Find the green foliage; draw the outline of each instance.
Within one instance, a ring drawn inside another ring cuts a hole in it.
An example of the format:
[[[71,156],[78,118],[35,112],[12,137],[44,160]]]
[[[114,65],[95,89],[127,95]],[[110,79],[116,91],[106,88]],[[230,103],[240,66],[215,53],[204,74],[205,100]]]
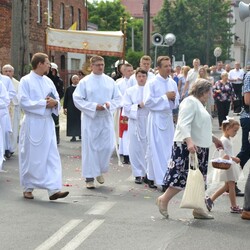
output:
[[[113,31],[124,30],[124,20],[127,19],[126,30],[126,53],[132,46],[132,26],[134,31],[134,45],[135,51],[139,52],[142,51],[143,24],[143,20],[131,18],[130,13],[126,12],[125,7],[121,4],[120,0],[115,0],[112,2],[108,1],[104,2],[105,1],[98,2],[88,3],[88,21],[97,25],[99,31]],[[112,65],[120,58],[112,57],[105,57],[105,65],[106,63],[105,71],[109,74],[112,70]],[[121,23],[121,18],[123,19]],[[129,60],[126,58],[127,62]]]
[[[184,53],[187,65],[192,65],[193,58],[200,58],[202,64],[208,64],[210,65],[215,63],[215,59],[213,52],[216,47],[222,47],[222,54],[219,60],[225,60],[229,59],[229,52],[232,41],[232,34],[230,30],[233,24],[227,21],[231,11],[230,7],[231,1],[223,0],[177,0],[173,1],[165,0],[162,9],[154,19],[154,22],[156,27],[156,31],[164,35],[168,33],[173,33],[176,37],[176,41],[173,47],[173,54],[176,58],[176,60],[181,60]],[[164,48],[159,48],[158,56],[163,52]]]
[[[134,68],[135,70],[138,66],[139,68],[140,59],[143,55],[143,51],[138,51],[140,52],[132,51],[130,48],[126,56],[126,60],[131,64],[132,64]]]

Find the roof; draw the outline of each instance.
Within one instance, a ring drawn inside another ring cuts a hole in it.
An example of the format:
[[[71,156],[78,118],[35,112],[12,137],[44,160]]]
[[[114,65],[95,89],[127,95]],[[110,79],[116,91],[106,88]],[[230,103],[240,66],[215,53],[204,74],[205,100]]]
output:
[[[143,16],[143,10],[144,0],[121,0],[122,5],[124,5],[126,9],[130,14],[132,16],[138,18],[142,18]],[[156,15],[159,12],[163,5],[163,1],[165,0],[151,0],[150,3],[150,16],[152,17]]]

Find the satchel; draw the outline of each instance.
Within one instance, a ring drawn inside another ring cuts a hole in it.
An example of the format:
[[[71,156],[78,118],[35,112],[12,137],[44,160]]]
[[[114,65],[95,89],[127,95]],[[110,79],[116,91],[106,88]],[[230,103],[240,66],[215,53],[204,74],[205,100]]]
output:
[[[181,201],[180,208],[199,209],[206,209],[205,206],[205,200],[204,202],[205,196],[205,185],[203,176],[198,166],[198,160],[196,152],[195,154],[189,154],[189,169],[187,178],[186,185],[183,196]],[[192,167],[191,169],[191,162],[193,162]]]

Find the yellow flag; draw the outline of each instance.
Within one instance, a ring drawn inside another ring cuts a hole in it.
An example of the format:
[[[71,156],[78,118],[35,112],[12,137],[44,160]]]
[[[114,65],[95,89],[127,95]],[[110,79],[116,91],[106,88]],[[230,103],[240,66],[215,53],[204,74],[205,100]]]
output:
[[[74,22],[68,30],[76,30],[77,26],[77,22]]]

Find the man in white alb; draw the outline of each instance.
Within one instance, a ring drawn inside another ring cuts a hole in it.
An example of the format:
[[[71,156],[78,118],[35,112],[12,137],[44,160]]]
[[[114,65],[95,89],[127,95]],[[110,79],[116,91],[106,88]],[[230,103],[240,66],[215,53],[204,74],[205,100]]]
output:
[[[171,156],[174,132],[174,125],[172,111],[178,107],[179,103],[179,95],[176,82],[171,78],[169,76],[171,72],[171,62],[169,56],[160,56],[157,60],[158,73],[154,79],[147,83],[149,91],[146,94],[144,99],[145,107],[149,109],[148,124],[148,144],[146,157],[147,165],[147,181],[150,188],[155,188],[157,187],[153,184],[162,185],[164,191],[163,179],[166,172],[169,160]]]
[[[89,189],[95,189],[94,178],[102,185],[104,181],[103,173],[106,173],[108,170],[110,158],[114,149],[115,143],[115,138],[113,114],[116,109],[120,107],[121,99],[121,95],[114,80],[108,76],[104,74],[104,68],[105,66],[103,57],[99,56],[93,56],[90,60],[90,64],[92,71],[92,73],[81,80],[77,86],[73,94],[74,105],[82,112],[82,121],[81,125],[82,141],[82,176],[86,178],[86,187]]]
[[[55,200],[59,198],[65,198],[70,192],[61,192],[62,184],[62,169],[60,157],[57,146],[56,136],[54,126],[54,122],[51,113],[58,115],[60,108],[60,99],[53,82],[46,76],[50,67],[50,63],[47,55],[43,53],[35,53],[31,60],[32,70],[29,74],[21,78],[18,91],[20,108],[24,111],[25,115],[20,129],[19,146],[19,157],[20,179],[23,190],[23,196],[27,199],[34,199],[33,193],[32,193],[35,188],[42,189],[46,189],[48,192],[50,200]]]

